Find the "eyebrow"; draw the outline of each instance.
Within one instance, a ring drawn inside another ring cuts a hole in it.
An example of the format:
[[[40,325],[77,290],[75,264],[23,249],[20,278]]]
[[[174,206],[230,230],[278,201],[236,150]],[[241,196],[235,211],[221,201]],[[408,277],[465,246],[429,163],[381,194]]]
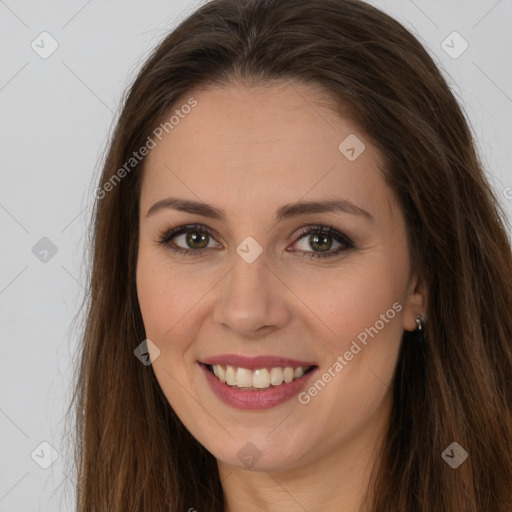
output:
[[[374,217],[368,212],[348,200],[339,198],[330,200],[320,201],[311,201],[292,203],[281,206],[277,211],[276,216],[276,222],[305,214],[324,213],[339,211],[363,217],[373,222]],[[227,217],[225,211],[221,209],[208,204],[196,201],[177,198],[172,197],[168,197],[157,202],[150,207],[146,216],[148,217],[164,209],[172,209],[186,212],[226,222]]]

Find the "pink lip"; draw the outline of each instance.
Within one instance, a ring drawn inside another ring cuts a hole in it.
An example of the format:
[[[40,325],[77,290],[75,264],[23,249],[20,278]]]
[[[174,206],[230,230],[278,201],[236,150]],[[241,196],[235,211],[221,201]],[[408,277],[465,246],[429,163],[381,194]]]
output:
[[[200,361],[201,363],[211,365],[226,365],[245,368],[251,370],[274,367],[290,367],[295,368],[301,366],[305,368],[311,366],[315,366],[315,362],[307,362],[274,356],[265,356],[247,357],[234,354],[223,354],[221,355],[213,356]]]
[[[205,376],[208,383],[213,391],[221,401],[230,406],[238,409],[249,410],[256,410],[269,409],[289,400],[300,392],[306,385],[314,373],[320,368],[316,367],[304,376],[289,383],[284,383],[275,387],[271,386],[268,388],[260,391],[252,390],[241,390],[236,387],[230,386],[222,382],[210,372],[206,364],[198,363]],[[302,366],[301,362],[298,366]]]

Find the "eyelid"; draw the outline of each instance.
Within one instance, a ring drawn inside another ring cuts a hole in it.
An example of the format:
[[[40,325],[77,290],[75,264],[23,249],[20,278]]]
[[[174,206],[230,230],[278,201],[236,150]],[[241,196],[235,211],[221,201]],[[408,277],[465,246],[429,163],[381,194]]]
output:
[[[191,224],[181,225],[164,230],[163,233],[158,236],[156,241],[158,245],[162,245],[164,248],[180,255],[186,256],[199,257],[204,256],[208,250],[213,248],[193,249],[189,249],[178,246],[174,246],[171,244],[171,240],[176,237],[191,232],[205,232],[218,243],[219,243],[216,239],[217,235],[212,229],[205,225],[195,223]]]
[[[305,235],[318,234],[318,233],[327,235],[332,237],[339,242],[344,244],[349,247],[353,247],[355,245],[352,239],[344,233],[338,230],[331,225],[330,226],[318,224],[316,225],[309,225],[304,227],[295,235],[297,238],[294,243],[303,238]]]
[[[195,224],[188,224],[176,226],[177,227],[167,229],[163,231],[158,240],[161,243],[165,243],[176,236],[186,233],[190,231],[205,232],[211,236],[216,239],[217,233],[206,225],[194,223]]]

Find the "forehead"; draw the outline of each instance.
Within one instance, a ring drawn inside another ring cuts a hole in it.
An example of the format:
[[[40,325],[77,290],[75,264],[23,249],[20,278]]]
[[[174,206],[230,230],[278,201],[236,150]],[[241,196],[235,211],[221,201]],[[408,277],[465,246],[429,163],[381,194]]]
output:
[[[182,97],[174,104],[173,111],[193,97],[197,104],[194,108],[181,115],[178,123],[159,140],[146,159],[141,200],[143,208],[148,201],[161,199],[166,193],[226,206],[227,210],[235,197],[239,204],[249,201],[252,207],[297,201],[302,198],[311,200],[332,197],[344,197],[371,210],[371,204],[389,200],[388,191],[380,171],[381,159],[379,152],[349,119],[342,117],[333,110],[334,104],[321,88],[300,83],[282,82],[265,86],[250,86],[239,84],[203,89]]]

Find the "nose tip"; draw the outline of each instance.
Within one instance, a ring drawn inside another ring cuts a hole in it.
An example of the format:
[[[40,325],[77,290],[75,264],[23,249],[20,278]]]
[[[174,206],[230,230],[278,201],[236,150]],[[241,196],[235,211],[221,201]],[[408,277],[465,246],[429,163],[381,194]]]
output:
[[[284,298],[279,290],[280,284],[268,267],[262,255],[251,263],[247,263],[241,256],[220,286],[221,292],[215,305],[214,318],[215,323],[231,330],[248,339],[263,337],[285,324],[289,317]]]
[[[250,319],[240,319],[234,320],[234,319],[229,322],[224,322],[223,325],[233,332],[234,332],[243,339],[251,341],[252,340],[260,340],[268,336],[273,331],[277,329],[277,326],[268,324],[263,325]]]

